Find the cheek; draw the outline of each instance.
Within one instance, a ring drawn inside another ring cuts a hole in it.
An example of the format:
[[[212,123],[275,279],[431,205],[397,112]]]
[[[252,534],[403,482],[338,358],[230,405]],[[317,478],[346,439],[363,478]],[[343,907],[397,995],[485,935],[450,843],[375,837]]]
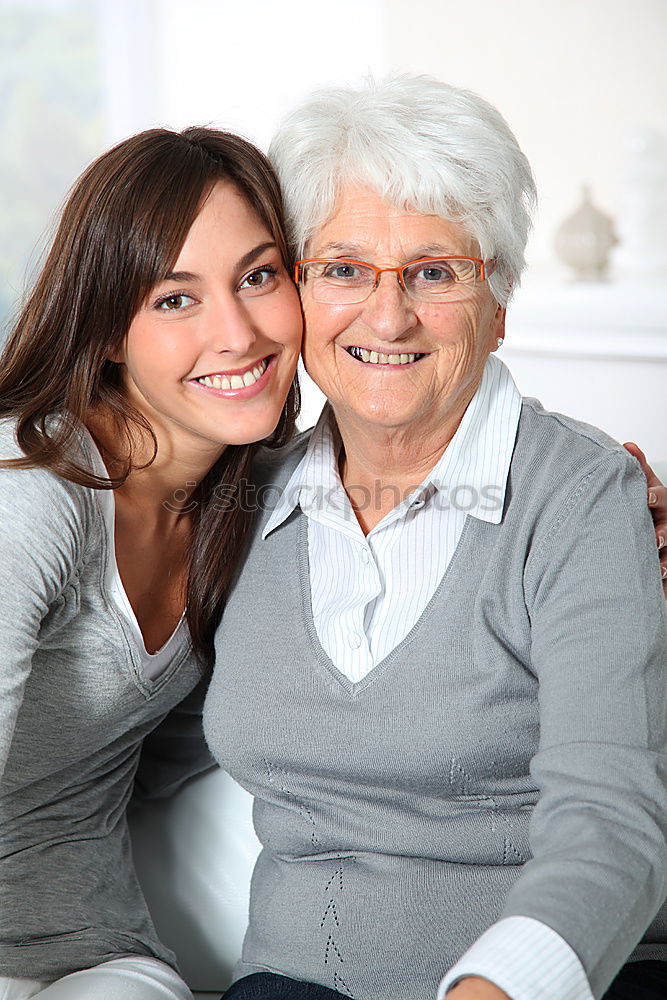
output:
[[[276,341],[286,346],[294,347],[298,350],[301,344],[303,329],[303,318],[298,293],[295,287],[291,286],[285,293],[267,301],[267,311],[265,315],[265,327],[269,336]]]
[[[173,350],[172,342],[174,338],[169,336],[170,330],[160,330],[157,324],[151,323],[151,317],[142,316],[141,320],[135,320],[129,330],[125,340],[125,349],[128,365],[143,366],[164,356],[165,352]]]
[[[458,356],[463,355],[467,356],[476,353],[480,340],[480,319],[479,310],[452,306],[449,313],[442,313],[438,322],[432,323],[436,332],[436,338],[449,352]]]
[[[184,350],[185,341],[169,331],[162,331],[160,338],[143,333],[128,342],[126,353],[127,373],[140,388],[146,396],[150,396],[161,386],[179,380],[188,373],[192,365],[193,359],[191,350]]]
[[[350,315],[350,306],[323,305],[311,302],[303,305],[304,327],[304,342],[305,346],[317,344],[322,345],[330,344],[335,338],[346,330],[354,317]]]

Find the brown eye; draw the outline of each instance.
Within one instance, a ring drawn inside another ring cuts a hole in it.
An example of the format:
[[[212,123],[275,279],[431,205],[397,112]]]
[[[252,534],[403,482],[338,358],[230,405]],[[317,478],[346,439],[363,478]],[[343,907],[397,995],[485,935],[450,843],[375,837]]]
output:
[[[265,282],[265,276],[264,272],[258,271],[247,276],[246,281],[250,286],[259,286]]]
[[[270,266],[266,266],[252,270],[243,276],[239,284],[239,290],[256,290],[268,291],[275,285],[277,273],[277,268]]]
[[[176,311],[181,309],[188,305],[193,304],[195,300],[191,297],[180,293],[167,296],[160,300],[157,306],[158,309],[164,311]]]

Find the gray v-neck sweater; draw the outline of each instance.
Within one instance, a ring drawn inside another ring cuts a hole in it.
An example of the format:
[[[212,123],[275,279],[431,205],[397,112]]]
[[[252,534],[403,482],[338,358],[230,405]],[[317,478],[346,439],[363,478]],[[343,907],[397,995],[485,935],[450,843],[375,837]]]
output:
[[[635,461],[600,431],[544,411],[536,401],[524,401],[503,518],[498,526],[469,518],[448,571],[422,616],[404,640],[357,685],[337,671],[318,643],[310,605],[306,518],[298,511],[262,542],[263,515],[217,636],[217,663],[203,716],[209,745],[221,764],[255,796],[254,821],[263,848],[252,880],[250,923],[237,976],[267,969],[331,987],[358,1000],[433,1000],[440,978],[480,934],[501,916],[524,915],[546,922],[574,948],[598,997],[641,938],[667,893],[665,758],[667,718],[667,652],[664,605],[643,477]],[[305,448],[303,440],[282,456],[266,456],[263,475],[279,488],[285,484]],[[634,956],[667,958],[667,927],[659,920]]]
[[[124,954],[152,955],[175,965],[174,954],[159,942],[134,872],[126,814],[143,739],[193,689],[202,676],[186,638],[174,644],[174,656],[155,680],[146,679],[136,636],[111,599],[105,585],[110,542],[98,492],[69,483],[48,471],[0,469],[0,976],[50,980]],[[13,422],[0,421],[0,456],[18,456]],[[93,467],[94,455],[85,451],[84,456]]]

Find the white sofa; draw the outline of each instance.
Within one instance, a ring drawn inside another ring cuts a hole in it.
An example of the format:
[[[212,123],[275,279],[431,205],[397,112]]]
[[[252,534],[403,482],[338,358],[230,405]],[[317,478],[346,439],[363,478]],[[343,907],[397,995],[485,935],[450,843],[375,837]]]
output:
[[[249,882],[259,845],[252,826],[250,795],[223,772],[217,769],[190,781],[170,799],[154,801],[132,814],[131,826],[134,855],[139,878],[160,938],[176,953],[182,973],[197,1000],[217,1000],[229,983],[231,971],[240,953],[247,921]]]

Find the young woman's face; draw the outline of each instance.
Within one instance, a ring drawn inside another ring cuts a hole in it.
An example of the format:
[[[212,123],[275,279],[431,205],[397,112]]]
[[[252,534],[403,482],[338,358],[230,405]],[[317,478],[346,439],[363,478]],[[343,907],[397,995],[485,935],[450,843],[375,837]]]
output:
[[[194,448],[215,458],[226,444],[244,444],[270,436],[277,423],[294,374],[299,354],[302,322],[298,296],[272,235],[231,182],[216,183],[191,227],[172,272],[154,288],[132,322],[119,355],[112,359],[124,364],[124,381],[129,401],[147,417],[161,445],[169,442],[171,453]]]

